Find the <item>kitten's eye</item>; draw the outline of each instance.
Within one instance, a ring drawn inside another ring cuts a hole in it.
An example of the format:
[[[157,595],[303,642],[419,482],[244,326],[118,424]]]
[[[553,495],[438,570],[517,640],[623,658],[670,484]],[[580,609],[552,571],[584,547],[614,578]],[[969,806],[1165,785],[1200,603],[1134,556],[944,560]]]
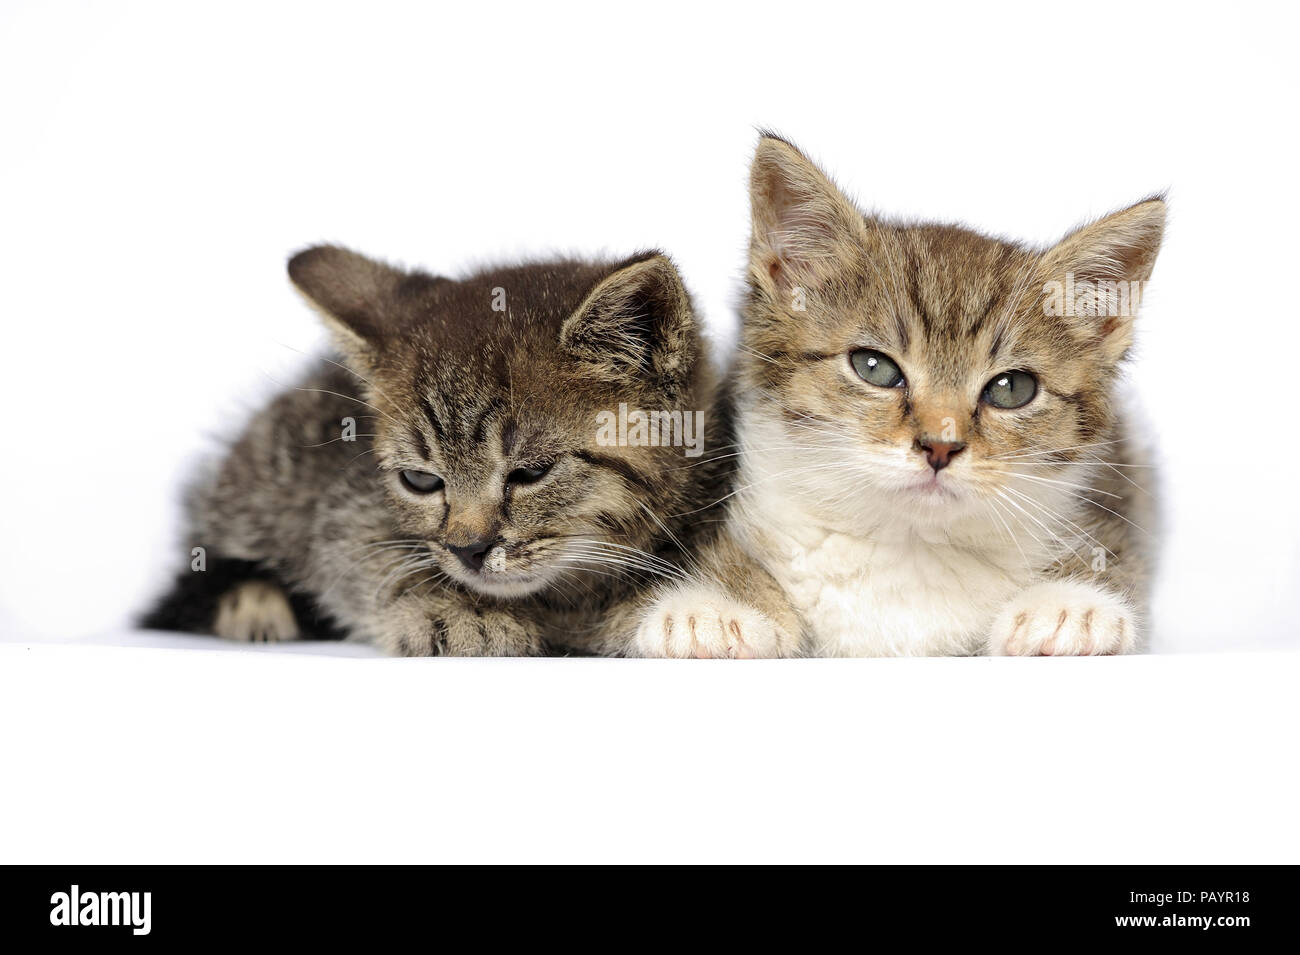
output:
[[[404,486],[409,490],[418,494],[429,494],[441,489],[444,484],[443,479],[437,475],[429,472],[408,469],[400,471],[400,478]]]
[[[509,473],[507,477],[507,482],[513,484],[532,484],[541,480],[549,471],[552,466],[551,462],[535,467],[518,468]]]
[[[850,353],[850,361],[855,371],[864,381],[883,388],[893,388],[904,384],[904,376],[896,363],[881,352],[868,349],[860,349]]]
[[[1022,371],[1009,371],[995,376],[985,387],[982,398],[987,403],[995,407],[1005,409],[1014,409],[1024,406],[1036,395],[1037,383],[1033,375]]]

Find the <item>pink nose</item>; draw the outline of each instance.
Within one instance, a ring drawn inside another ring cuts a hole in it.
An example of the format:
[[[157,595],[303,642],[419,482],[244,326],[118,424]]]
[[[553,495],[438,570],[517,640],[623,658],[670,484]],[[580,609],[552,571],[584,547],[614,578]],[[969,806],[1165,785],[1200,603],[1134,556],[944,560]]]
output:
[[[958,441],[949,442],[926,439],[920,439],[918,443],[919,449],[925,454],[927,461],[936,473],[946,467],[954,456],[964,449],[966,443]]]

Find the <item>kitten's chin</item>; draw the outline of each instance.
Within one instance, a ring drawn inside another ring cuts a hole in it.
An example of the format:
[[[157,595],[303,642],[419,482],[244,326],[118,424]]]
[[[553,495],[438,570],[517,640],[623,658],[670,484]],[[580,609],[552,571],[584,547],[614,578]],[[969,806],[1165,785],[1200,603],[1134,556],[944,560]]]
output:
[[[510,574],[457,573],[455,577],[464,586],[479,593],[497,598],[512,599],[526,597],[546,587],[550,580],[550,575],[546,574],[524,575]]]
[[[882,490],[886,490],[896,503],[909,508],[917,508],[954,511],[963,508],[972,498],[972,489],[963,482],[947,474],[927,470],[924,474],[908,470],[883,483]]]
[[[941,475],[933,473],[917,480],[905,488],[904,492],[916,501],[938,505],[951,504],[965,499],[966,493],[950,479],[944,479]]]
[[[915,523],[928,526],[940,526],[963,520],[973,511],[982,507],[978,491],[963,482],[939,473],[909,479],[887,488],[889,507],[897,513],[902,514]]]

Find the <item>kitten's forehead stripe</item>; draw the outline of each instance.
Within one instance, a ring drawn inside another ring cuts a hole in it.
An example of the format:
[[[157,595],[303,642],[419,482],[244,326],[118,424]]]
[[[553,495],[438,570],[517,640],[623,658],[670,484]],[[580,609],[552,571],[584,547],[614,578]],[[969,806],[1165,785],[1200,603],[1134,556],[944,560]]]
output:
[[[933,332],[933,323],[930,313],[923,300],[920,284],[920,268],[914,254],[909,249],[907,261],[907,290],[911,304],[921,324],[925,337],[930,338]]]
[[[891,308],[890,313],[895,323],[901,352],[905,352],[910,349],[911,341],[911,336],[910,331],[906,322],[897,308]]]
[[[984,330],[985,325],[994,314],[1003,301],[999,290],[994,286],[987,290],[984,302],[973,310],[971,314],[974,316],[965,330],[967,338],[976,338]]]
[[[489,427],[500,413],[503,407],[499,401],[494,400],[486,404],[477,415],[477,420],[473,429],[473,439],[475,443],[481,445],[486,443],[487,431]]]
[[[422,457],[426,460],[432,460],[432,449],[426,437],[419,428],[411,428],[411,433],[414,437],[413,444],[421,451]]]
[[[436,439],[439,445],[445,447],[447,444],[447,433],[440,422],[436,411],[430,401],[426,398],[421,400],[420,404],[423,411],[433,430]]]
[[[988,355],[990,360],[994,359],[1001,350],[1003,345],[1006,331],[1006,322],[1000,321],[992,339]]]

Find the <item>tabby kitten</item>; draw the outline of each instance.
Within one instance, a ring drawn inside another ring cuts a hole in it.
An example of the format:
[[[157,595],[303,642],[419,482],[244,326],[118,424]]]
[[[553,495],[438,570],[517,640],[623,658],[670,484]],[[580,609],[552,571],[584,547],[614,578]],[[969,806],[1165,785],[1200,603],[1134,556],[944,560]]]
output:
[[[674,266],[662,254],[645,253],[614,265],[564,261],[483,271],[460,281],[399,270],[338,247],[322,246],[299,253],[289,263],[290,278],[323,315],[340,353],[256,415],[219,464],[189,494],[187,548],[202,547],[203,570],[186,570],[145,625],[216,633],[235,640],[283,640],[305,635],[359,636],[397,654],[534,654],[553,644],[610,654],[627,650],[625,616],[652,578],[680,575],[685,548],[711,525],[681,518],[720,496],[716,465],[690,466],[688,446],[602,442],[598,420],[624,403],[642,409],[712,410],[715,384],[690,299]],[[703,414],[706,446],[719,437],[726,416]]]
[[[1141,647],[1151,563],[1151,499],[1141,455],[1117,403],[1116,381],[1133,339],[1133,310],[1159,250],[1165,217],[1163,200],[1151,198],[1077,230],[1043,252],[948,225],[906,225],[865,215],[789,142],[767,135],[758,145],[751,180],[753,230],[735,402],[740,471],[724,534],[701,560],[711,579],[664,593],[636,630],[635,645],[644,654],[703,656],[997,654],[1044,655],[1126,653]]]

